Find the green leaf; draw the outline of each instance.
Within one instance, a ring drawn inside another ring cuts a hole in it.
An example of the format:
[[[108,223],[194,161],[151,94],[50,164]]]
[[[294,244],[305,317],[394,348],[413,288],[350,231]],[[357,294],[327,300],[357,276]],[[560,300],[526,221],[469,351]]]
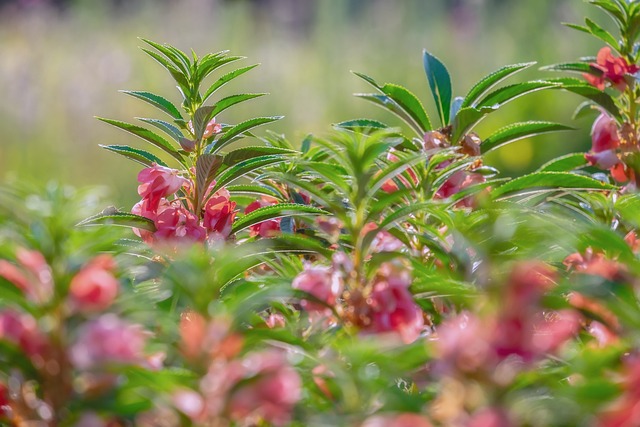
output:
[[[147,141],[166,152],[175,158],[180,162],[184,164],[184,159],[179,153],[167,140],[145,128],[133,125],[125,122],[109,119],[99,117],[95,117],[99,120],[121,129]]]
[[[621,24],[622,24],[626,21],[625,17],[624,12],[617,7],[613,4],[608,1],[602,0],[591,0],[589,3],[601,8],[606,12],[616,21]]]
[[[432,94],[443,126],[449,125],[449,118],[452,95],[452,89],[450,76],[445,66],[441,61],[431,54],[425,49],[423,52],[423,64],[429,83]]]
[[[535,62],[531,62],[527,63],[524,63],[509,65],[503,67],[486,76],[483,78],[473,86],[464,99],[461,106],[463,108],[475,105],[476,101],[498,83],[510,76],[537,63]]]
[[[569,62],[567,63],[562,63],[541,67],[540,70],[547,71],[570,71],[574,72],[591,74],[596,76],[600,76],[604,73],[599,69],[586,62]]]
[[[308,237],[304,237],[300,235],[284,234],[277,237],[266,239],[262,239],[269,243],[269,249],[280,252],[300,252],[317,253],[323,256],[329,261],[332,257],[333,252],[330,250],[323,244],[314,239]]]
[[[606,43],[616,50],[619,50],[619,46],[618,42],[609,32],[605,30],[596,23],[590,19],[586,17],[585,21],[591,33],[592,34]]]
[[[121,92],[132,96],[142,100],[154,106],[162,111],[166,113],[175,119],[182,120],[182,117],[178,109],[169,101],[163,97],[149,92],[141,91],[131,91],[123,90],[119,92]]]
[[[558,84],[557,88],[569,91],[570,92],[575,93],[589,99],[606,110],[615,118],[620,119],[621,117],[620,112],[612,97],[606,93],[596,88],[582,80],[567,77],[547,80]]]
[[[390,97],[404,110],[410,115],[413,120],[417,123],[421,130],[420,135],[421,136],[426,132],[432,130],[432,126],[429,118],[420,100],[411,92],[407,89],[399,85],[387,83],[381,88],[382,92]]]
[[[239,56],[230,56],[226,57],[218,58],[210,63],[201,63],[197,71],[195,78],[197,82],[200,82],[211,73],[217,69],[227,64],[240,60],[244,59],[247,57]]]
[[[202,102],[206,102],[209,97],[217,90],[224,85],[235,78],[258,66],[259,64],[249,66],[245,67],[234,70],[222,76],[213,83],[207,90],[204,94]]]
[[[394,114],[410,126],[417,133],[421,132],[421,130],[408,113],[390,97],[386,95],[374,94],[356,93],[354,96],[367,100],[377,105]]]
[[[478,104],[479,107],[494,106],[499,107],[523,95],[556,86],[558,85],[549,81],[530,81],[528,82],[524,82],[502,87],[486,95]]]
[[[163,161],[153,154],[143,150],[134,148],[124,145],[98,145],[101,147],[121,155],[129,159],[137,162],[146,166],[151,167],[155,163],[162,166],[169,167]]]
[[[241,162],[223,171],[217,178],[213,191],[214,192],[226,185],[226,184],[235,180],[262,167],[286,161],[289,156],[277,155],[267,155],[263,156],[255,157]]]
[[[184,138],[183,134],[179,128],[165,121],[157,119],[145,118],[137,118],[144,122],[152,125],[164,131],[168,135],[170,136],[179,143],[182,138]]]
[[[218,101],[214,106],[212,117],[214,117],[223,111],[232,106],[241,102],[267,95],[267,93],[248,93],[242,94],[232,95],[224,98]]]
[[[454,119],[451,141],[454,145],[469,131],[488,114],[496,110],[496,107],[491,106],[489,107],[483,107],[479,108],[471,107],[465,107],[459,110]]]
[[[572,153],[551,160],[540,167],[536,172],[566,172],[581,168],[587,166],[588,164],[585,158],[584,153]]]
[[[517,140],[545,133],[575,129],[561,124],[550,122],[539,122],[531,121],[513,124],[502,128],[486,139],[481,144],[481,151],[484,154],[494,149]]]
[[[257,224],[270,219],[281,218],[287,216],[330,215],[330,213],[324,210],[307,205],[303,205],[290,203],[283,203],[274,205],[262,207],[257,209],[235,221],[232,227],[231,234],[244,230],[252,225]]]
[[[210,154],[201,154],[196,161],[196,200],[200,202],[210,184],[214,179],[223,161],[222,156]]]
[[[168,59],[185,75],[189,75],[190,66],[190,62],[187,56],[183,53],[177,49],[171,46],[167,45],[162,45],[158,43],[151,41],[147,39],[140,39],[144,42],[153,47],[164,55]]]
[[[142,48],[142,51],[146,53],[150,56],[166,69],[171,75],[181,88],[185,95],[190,95],[191,93],[188,79],[186,76],[184,71],[182,71],[174,66],[164,57],[153,51],[147,50],[149,49]]]
[[[579,31],[589,34],[591,34],[591,32],[589,29],[589,28],[581,26],[576,24],[568,23],[563,23],[563,25],[576,30]]]
[[[297,151],[283,148],[264,146],[250,146],[246,147],[243,147],[228,153],[224,156],[223,163],[226,166],[232,166],[242,161],[248,160],[259,156],[270,155],[289,155],[300,154]]]
[[[269,187],[261,185],[249,184],[241,184],[235,185],[226,186],[226,188],[232,195],[235,193],[243,193],[255,195],[265,195],[278,198],[281,198],[281,195],[275,190]]]
[[[237,137],[254,128],[266,124],[282,119],[284,116],[274,116],[270,117],[263,117],[253,118],[240,123],[228,129],[215,141],[208,146],[206,150],[208,152],[216,152],[231,142]]]
[[[495,199],[502,199],[515,193],[536,189],[545,189],[548,191],[554,191],[560,189],[587,190],[595,190],[599,191],[606,190],[615,190],[617,187],[589,177],[569,173],[555,172],[536,172],[512,180],[492,190],[490,195]]]
[[[129,213],[117,211],[115,208],[107,208],[102,212],[86,219],[77,224],[77,226],[109,225],[123,226],[137,228],[153,232],[157,231],[154,222],[154,221],[145,217]]]
[[[334,128],[356,131],[361,131],[369,129],[385,129],[389,127],[381,122],[376,120],[368,119],[355,119],[341,122],[333,125]]]

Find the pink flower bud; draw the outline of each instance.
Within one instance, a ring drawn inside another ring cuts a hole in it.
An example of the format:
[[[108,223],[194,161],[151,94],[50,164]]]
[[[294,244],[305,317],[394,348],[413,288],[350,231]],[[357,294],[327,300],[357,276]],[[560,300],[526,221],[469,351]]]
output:
[[[601,113],[594,123],[591,130],[592,144],[592,152],[597,153],[618,148],[620,141],[618,133],[618,126],[616,120],[604,113]]]
[[[488,341],[487,326],[482,323],[478,317],[471,313],[465,312],[446,320],[438,326],[436,346],[439,362],[438,367],[445,371],[458,371],[468,373],[474,372],[484,367],[491,366],[492,350]]]
[[[112,271],[115,266],[112,257],[108,255],[100,255],[93,260],[79,271],[71,281],[69,289],[69,295],[74,305],[79,311],[84,312],[102,311],[108,308],[113,302],[117,296],[119,288],[119,283],[113,275]]]
[[[473,415],[466,426],[467,427],[513,427],[515,426],[509,419],[507,415],[503,410],[496,408],[486,408]]]

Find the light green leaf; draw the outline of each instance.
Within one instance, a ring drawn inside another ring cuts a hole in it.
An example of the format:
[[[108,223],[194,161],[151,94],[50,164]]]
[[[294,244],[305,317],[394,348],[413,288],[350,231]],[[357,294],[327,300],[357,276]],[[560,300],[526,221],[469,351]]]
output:
[[[179,120],[183,119],[178,109],[169,101],[163,97],[149,92],[141,91],[131,91],[123,90],[119,92],[121,92],[132,96],[142,100],[154,106],[162,111],[166,113],[175,119]]]
[[[506,144],[525,138],[530,137],[544,133],[575,129],[561,124],[550,122],[537,122],[532,121],[513,124],[502,128],[486,139],[481,144],[481,150],[483,154]]]
[[[297,151],[283,148],[264,146],[250,146],[246,147],[243,147],[228,153],[224,155],[223,164],[226,166],[232,166],[242,161],[248,160],[259,156],[270,155],[291,155],[300,154]]]
[[[614,50],[619,50],[619,45],[617,40],[609,32],[605,30],[596,23],[590,19],[586,17],[585,21],[591,33],[598,38],[611,46]]]
[[[243,230],[251,226],[252,225],[260,223],[270,219],[280,218],[290,216],[330,215],[330,213],[324,210],[307,205],[303,205],[290,203],[282,203],[274,205],[262,207],[236,220],[232,227],[231,233],[233,234]]]
[[[207,147],[206,151],[213,153],[218,151],[225,146],[233,141],[237,137],[254,128],[266,124],[282,119],[284,116],[273,116],[271,117],[263,117],[253,118],[240,123],[228,129],[215,141]]]
[[[180,143],[180,140],[185,137],[179,128],[165,121],[157,119],[145,118],[137,118],[144,122],[152,125],[164,131],[168,135],[172,137],[176,142]]]
[[[537,91],[557,86],[557,84],[549,81],[530,81],[528,82],[524,82],[502,87],[486,95],[478,104],[479,107],[495,106],[499,107],[521,96]]]
[[[259,64],[249,66],[245,67],[234,70],[222,76],[211,85],[204,94],[202,102],[206,102],[208,98],[220,88],[227,83],[237,77],[258,66]]]
[[[333,125],[334,128],[356,131],[361,131],[369,129],[375,130],[376,129],[385,129],[389,126],[379,121],[370,119],[354,119],[352,120],[344,121]]]
[[[256,157],[240,162],[235,165],[224,170],[217,178],[213,191],[214,192],[231,182],[256,170],[262,167],[283,162],[288,160],[288,156],[278,155],[266,155],[257,157]]]
[[[583,153],[572,153],[551,160],[540,167],[536,172],[567,172],[584,167],[588,165],[587,161]]]
[[[465,107],[459,110],[453,121],[453,127],[451,141],[454,145],[468,132],[488,114],[496,110],[496,107],[491,106],[489,107],[482,107],[478,108],[472,107]]]
[[[474,85],[468,93],[462,103],[461,108],[463,108],[475,105],[476,101],[498,83],[510,76],[535,64],[535,62],[528,62],[530,63],[525,63],[509,65],[503,67],[486,76]]]
[[[212,114],[212,118],[216,116],[223,111],[232,106],[241,102],[267,95],[267,93],[248,93],[242,94],[232,95],[224,98],[218,101],[214,106],[215,107]]]
[[[535,189],[537,191],[555,191],[559,189],[574,190],[594,190],[599,191],[616,189],[617,187],[589,177],[575,174],[558,172],[536,172],[512,180],[492,190],[490,195],[495,199],[503,199],[512,196],[516,193],[527,192]]]

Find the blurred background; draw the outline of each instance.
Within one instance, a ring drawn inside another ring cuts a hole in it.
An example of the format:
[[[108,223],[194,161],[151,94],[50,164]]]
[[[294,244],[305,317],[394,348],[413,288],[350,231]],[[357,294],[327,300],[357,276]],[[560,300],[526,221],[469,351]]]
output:
[[[349,71],[361,71],[381,82],[393,82],[408,87],[423,101],[434,122],[437,118],[422,66],[421,52],[424,47],[445,62],[453,78],[454,95],[463,95],[479,78],[503,65],[536,60],[540,66],[595,55],[601,45],[590,37],[562,26],[561,22],[581,23],[586,15],[606,24],[606,18],[579,0],[203,0],[0,0],[0,183],[13,178],[41,184],[52,180],[76,186],[101,185],[108,187],[111,199],[120,207],[129,208],[138,198],[136,193],[138,165],[99,148],[98,144],[126,144],[143,148],[147,143],[94,119],[93,115],[137,123],[134,117],[158,117],[158,113],[139,100],[117,92],[121,89],[153,91],[179,104],[179,95],[166,71],[140,50],[139,36],[187,50],[193,48],[199,55],[224,49],[248,57],[242,65],[262,64],[227,86],[227,93],[270,91],[270,95],[238,106],[219,116],[220,122],[231,123],[261,115],[286,115],[283,120],[267,128],[259,128],[258,135],[271,128],[298,143],[307,133],[326,134],[334,122],[363,117],[376,118],[390,124],[400,124],[375,106],[353,97],[351,93],[371,90]],[[575,131],[524,140],[499,150],[488,159],[508,176],[529,171],[556,155],[588,149],[590,118],[573,121],[570,116],[582,99],[569,93],[548,91],[517,100],[483,122],[478,131],[484,137],[505,124],[525,120],[554,120],[579,128]],[[511,82],[560,76],[534,68],[514,77]]]

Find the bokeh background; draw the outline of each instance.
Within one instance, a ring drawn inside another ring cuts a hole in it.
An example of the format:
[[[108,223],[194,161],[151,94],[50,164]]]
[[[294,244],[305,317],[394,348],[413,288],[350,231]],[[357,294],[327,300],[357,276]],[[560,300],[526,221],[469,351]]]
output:
[[[607,20],[579,0],[144,0],[0,0],[0,183],[16,179],[42,184],[52,180],[76,186],[103,185],[109,189],[111,200],[125,209],[135,202],[137,165],[99,148],[97,144],[127,144],[143,148],[146,143],[94,119],[99,116],[134,122],[134,117],[158,116],[153,109],[140,101],[116,91],[120,89],[149,90],[178,102],[179,95],[166,71],[139,50],[139,36],[202,54],[225,49],[247,57],[244,65],[261,62],[261,66],[228,85],[227,93],[263,91],[272,95],[231,109],[218,119],[229,124],[260,115],[286,115],[285,119],[267,128],[286,135],[296,143],[309,133],[322,134],[330,132],[332,123],[360,117],[376,118],[391,124],[397,122],[371,104],[353,97],[352,93],[370,90],[350,70],[365,72],[380,81],[402,84],[418,94],[434,120],[436,116],[420,58],[424,47],[445,62],[453,78],[454,94],[462,95],[481,77],[505,64],[532,61],[543,65],[594,55],[600,47],[597,41],[563,26],[561,22],[581,22],[585,15]],[[560,154],[588,148],[590,119],[572,120],[572,112],[582,99],[568,93],[549,91],[518,99],[485,121],[479,131],[483,136],[505,124],[525,120],[552,120],[576,126],[576,131],[524,140],[496,152],[488,161],[509,175],[525,172]],[[535,67],[512,80],[558,77]]]

